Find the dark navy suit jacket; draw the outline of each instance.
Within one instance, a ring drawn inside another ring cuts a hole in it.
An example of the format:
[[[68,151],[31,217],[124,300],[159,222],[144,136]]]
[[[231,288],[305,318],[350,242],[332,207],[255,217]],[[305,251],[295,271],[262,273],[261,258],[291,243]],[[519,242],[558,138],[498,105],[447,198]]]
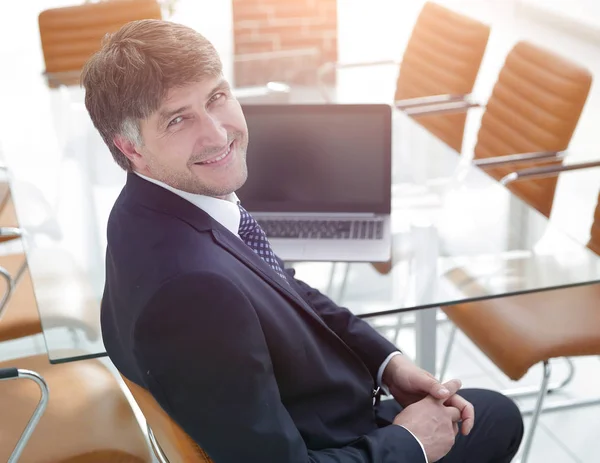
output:
[[[408,431],[398,426],[379,426],[372,399],[378,367],[395,348],[364,322],[293,276],[293,271],[287,270],[289,285],[237,237],[196,206],[173,193],[131,173],[109,217],[106,280],[101,316],[103,339],[110,358],[124,376],[148,390],[163,408],[217,463],[395,462],[404,463],[424,461],[421,447]]]

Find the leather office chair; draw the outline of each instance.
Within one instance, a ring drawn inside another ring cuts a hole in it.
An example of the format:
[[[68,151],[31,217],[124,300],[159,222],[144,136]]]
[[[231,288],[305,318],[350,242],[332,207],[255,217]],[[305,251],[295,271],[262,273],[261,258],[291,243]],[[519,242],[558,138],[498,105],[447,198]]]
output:
[[[474,163],[498,180],[514,170],[537,166],[561,165],[586,101],[592,81],[592,75],[587,69],[549,50],[522,40],[514,46],[507,56],[482,117],[474,153],[462,153],[474,157]],[[545,215],[550,216],[556,183],[556,178],[543,178],[526,184],[508,185],[513,192]],[[410,114],[445,114],[466,111],[473,106],[465,106],[409,109]]]
[[[529,433],[524,443],[522,463],[527,459],[538,419],[542,410],[561,409],[600,403],[599,399],[574,401],[543,408],[543,402],[548,391],[550,373],[549,360],[553,358],[593,355],[600,355],[600,312],[597,307],[600,296],[600,284],[590,285],[481,301],[442,308],[450,320],[505,374],[513,380],[519,380],[534,364],[543,363],[544,373],[541,386],[536,392],[538,396]],[[600,161],[562,166],[548,166],[525,169],[504,178],[502,183],[555,177],[562,172],[600,166]],[[600,199],[599,195],[588,247],[596,253],[600,253]],[[442,377],[447,367],[455,331],[450,336],[440,376]]]
[[[546,49],[527,42],[518,42],[508,55],[483,114],[474,152],[476,163],[485,169],[487,173],[499,180],[514,170],[516,165],[521,169],[536,165],[557,165],[562,163],[561,153],[567,150],[587,98],[592,80],[592,75],[587,69]],[[550,216],[556,185],[556,177],[539,179],[509,185],[511,191],[545,215]],[[501,157],[518,153],[535,153],[542,153],[537,163],[535,157],[529,165],[525,161],[518,164],[501,161]],[[486,164],[488,157],[497,159]]]
[[[160,463],[213,463],[208,456],[177,423],[175,423],[161,407],[147,390],[139,386],[122,376],[124,381],[144,415],[148,426],[148,432],[154,452]]]
[[[417,20],[405,50],[401,63],[390,61],[381,61],[362,63],[326,63],[319,69],[318,76],[322,95],[329,99],[324,81],[325,75],[333,70],[391,64],[400,65],[394,98],[396,107],[403,109],[426,108],[431,105],[438,107],[448,104],[459,104],[462,108],[469,105],[469,95],[472,91],[489,38],[490,27],[480,22],[432,2],[426,2]],[[461,151],[466,115],[463,111],[455,113],[431,116],[427,115],[416,116],[416,120],[428,130],[457,151]]]
[[[0,256],[0,271],[3,277],[0,282],[0,291],[3,295],[0,305],[0,342],[10,340],[41,333],[42,329],[37,309],[30,276],[26,270],[26,260],[24,254],[20,253]],[[11,197],[9,184],[3,181],[0,185],[0,243],[11,241],[20,237],[16,215]]]
[[[25,254],[20,253],[0,255],[0,325],[0,342],[16,339],[41,333],[42,329],[36,300]],[[83,332],[90,340],[98,335],[94,328],[93,313],[83,308],[75,313],[68,307],[57,302],[60,307],[52,316],[47,315],[46,321],[51,325],[67,328],[73,337],[79,336],[78,330]],[[18,239],[21,237],[15,210],[8,185],[0,182],[0,243]],[[69,256],[57,256],[56,254],[51,257],[67,265],[76,265]],[[40,206],[44,209],[49,209],[48,205],[43,202],[43,197],[34,197],[34,208]],[[45,219],[40,227],[40,233],[44,233],[44,227],[52,222]],[[44,212],[52,217],[51,210]]]
[[[40,400],[40,393],[34,384],[21,381],[12,381],[0,384],[0,461],[41,463],[49,461],[71,463],[99,463],[109,461],[128,463],[142,463],[151,461],[146,442],[133,413],[118,383],[112,373],[97,360],[91,360],[55,365],[50,364],[46,355],[37,355],[0,362],[0,380],[17,379],[15,365],[25,373],[23,377],[35,380],[42,389],[42,407],[34,413],[35,406]],[[25,272],[23,280],[13,293],[10,304],[18,310],[8,311],[0,321],[0,340],[11,339],[42,331],[36,309],[35,298],[29,275]],[[50,388],[50,398],[44,399],[45,384]],[[16,447],[17,453],[23,452],[21,458],[16,454],[11,457],[12,449]],[[19,266],[19,262],[15,260],[14,266]]]
[[[550,166],[561,165],[586,101],[592,81],[591,73],[585,68],[546,49],[522,40],[508,54],[483,114],[473,155],[475,164],[498,180],[517,169],[522,169],[534,166]],[[511,191],[546,216],[550,216],[557,178],[544,177],[527,182],[507,185]],[[416,108],[409,111],[421,114],[464,112],[466,108],[438,108],[433,111],[429,108]],[[393,256],[391,262],[374,263],[373,267],[382,274],[388,274],[393,265]]]
[[[0,342],[17,339],[24,337],[42,333],[42,328],[34,294],[32,282],[29,273],[25,268],[17,284],[11,275],[16,275],[21,269],[26,257],[22,254],[12,254],[14,255],[0,256],[0,267],[9,274],[10,282],[5,279],[3,287],[0,283],[0,290],[7,298],[5,302],[0,306]]]
[[[11,201],[10,187],[8,182],[0,182],[0,226],[17,226],[16,221],[16,217],[14,213],[14,208],[9,209],[9,205]]]
[[[130,406],[113,374],[97,360],[88,360],[51,366],[45,354],[0,362],[0,379],[13,380],[0,383],[0,461],[31,463],[59,462],[70,463],[148,463],[152,461],[146,441]],[[18,380],[14,367],[30,375],[20,375],[28,378],[42,376],[36,381],[42,389],[42,400],[39,387],[32,383]],[[50,390],[47,404],[41,404],[39,412],[34,412],[40,400],[44,401],[44,383]],[[21,459],[9,459],[13,449],[22,451]],[[31,416],[33,423],[27,426]],[[19,442],[24,430],[24,438]]]
[[[45,63],[45,74],[51,87],[62,85],[78,85],[81,69],[90,56],[100,49],[102,39],[108,33],[116,32],[120,27],[129,22],[142,19],[162,19],[160,5],[154,0],[114,0],[97,3],[90,3],[74,6],[49,9],[41,12],[38,19],[40,36]]]

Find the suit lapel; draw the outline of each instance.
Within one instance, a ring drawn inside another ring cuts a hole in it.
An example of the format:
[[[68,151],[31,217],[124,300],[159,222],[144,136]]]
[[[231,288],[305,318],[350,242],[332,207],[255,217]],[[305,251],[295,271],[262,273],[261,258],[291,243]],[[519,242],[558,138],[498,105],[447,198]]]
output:
[[[296,291],[292,289],[291,285],[283,281],[279,275],[262,259],[247,246],[244,242],[227,231],[222,232],[215,227],[212,231],[214,237],[216,241],[220,246],[240,260],[247,266],[258,274],[268,283],[276,289],[292,299],[306,310],[316,317],[316,314],[307,305],[306,301],[299,296]]]
[[[160,213],[173,216],[187,223],[199,232],[211,232],[217,244],[235,257],[260,276],[271,286],[294,302],[322,325],[326,326],[323,321],[298,294],[288,283],[284,282],[278,274],[263,260],[257,255],[241,240],[229,232],[226,228],[216,221],[206,212],[172,192],[162,187],[149,182],[134,174],[129,174],[124,192],[126,196],[134,197],[136,202],[147,208],[152,209]]]

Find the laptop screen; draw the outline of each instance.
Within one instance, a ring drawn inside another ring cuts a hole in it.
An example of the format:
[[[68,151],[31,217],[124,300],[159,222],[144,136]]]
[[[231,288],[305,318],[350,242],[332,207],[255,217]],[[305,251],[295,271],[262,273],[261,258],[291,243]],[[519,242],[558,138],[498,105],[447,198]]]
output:
[[[247,105],[243,107],[249,131],[249,144],[247,153],[248,179],[244,185],[237,193],[245,208],[251,212],[360,212],[384,214],[390,214],[391,180],[391,108],[387,105],[343,105],[333,104],[319,105],[283,105]]]

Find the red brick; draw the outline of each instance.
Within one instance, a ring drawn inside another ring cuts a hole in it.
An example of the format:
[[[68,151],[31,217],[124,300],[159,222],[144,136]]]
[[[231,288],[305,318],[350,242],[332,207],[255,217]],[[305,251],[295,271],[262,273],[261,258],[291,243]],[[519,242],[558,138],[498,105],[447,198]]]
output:
[[[328,18],[324,16],[320,15],[319,16],[309,17],[302,19],[302,23],[307,26],[311,26],[328,27],[333,29],[337,29],[337,18],[333,17],[334,18]]]
[[[234,49],[236,54],[241,54],[256,53],[274,51],[280,49],[279,39],[275,38],[268,37],[268,38],[263,37],[258,39],[240,40],[236,40],[234,45]]]
[[[273,15],[274,11],[273,7],[259,3],[245,3],[238,6],[234,5],[232,13],[233,19],[234,24],[239,21],[252,20],[264,20]]]
[[[284,8],[280,8],[273,10],[272,17],[276,19],[304,18],[318,17],[319,15],[318,10],[311,11],[301,8],[295,8],[288,7]]]
[[[337,0],[233,0],[233,8],[235,51],[238,54],[253,54],[267,53],[253,62],[237,62],[234,69],[236,86],[242,82],[259,84],[269,80],[291,80],[308,83],[314,81],[317,67],[323,62],[337,59]],[[268,52],[279,50],[290,52],[290,56],[284,57],[269,56]],[[308,56],[291,56],[301,50],[315,51],[316,55]]]
[[[305,26],[283,27],[273,27],[268,26],[260,28],[260,33],[265,34],[272,36],[283,37],[305,37],[307,32]]]
[[[281,37],[280,36],[279,45],[282,50],[288,50],[310,48],[316,48],[320,50],[324,48],[324,44],[322,40],[307,38]]]
[[[305,36],[314,37],[326,37],[337,36],[337,28],[329,25],[321,25],[315,24],[313,25],[309,25],[305,27],[304,34]]]

